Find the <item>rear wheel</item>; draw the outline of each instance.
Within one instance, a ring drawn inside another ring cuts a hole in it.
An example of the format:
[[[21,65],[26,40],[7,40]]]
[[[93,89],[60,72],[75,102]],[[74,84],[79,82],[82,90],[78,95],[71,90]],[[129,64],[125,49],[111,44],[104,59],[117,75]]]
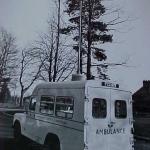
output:
[[[52,138],[47,138],[44,145],[44,150],[60,150],[60,143],[58,138],[54,137],[53,138],[51,137]]]

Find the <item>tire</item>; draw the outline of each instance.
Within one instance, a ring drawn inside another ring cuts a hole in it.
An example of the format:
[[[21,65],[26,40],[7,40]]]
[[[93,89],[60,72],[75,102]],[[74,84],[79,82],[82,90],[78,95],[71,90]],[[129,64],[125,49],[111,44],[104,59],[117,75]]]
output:
[[[21,128],[19,123],[15,123],[14,128],[14,137],[15,141],[20,141],[22,135],[21,134]]]
[[[15,123],[14,128],[14,140],[16,143],[20,143],[22,139],[21,128],[20,124],[19,123]]]
[[[44,145],[44,150],[60,150],[60,144],[59,140],[47,139]]]

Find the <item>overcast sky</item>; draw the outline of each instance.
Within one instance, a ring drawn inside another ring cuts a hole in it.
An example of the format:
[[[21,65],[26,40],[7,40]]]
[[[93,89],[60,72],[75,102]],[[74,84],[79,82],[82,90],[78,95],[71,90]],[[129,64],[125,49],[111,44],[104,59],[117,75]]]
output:
[[[150,80],[150,0],[114,0],[114,4],[118,5],[123,7],[124,14],[130,16],[135,20],[130,21],[126,24],[127,26],[128,32],[121,33],[117,33],[114,35],[115,39],[115,42],[106,46],[108,57],[107,62],[121,62],[129,58],[127,63],[128,67],[123,67],[111,68],[109,72],[111,79],[116,81],[124,85],[133,92],[142,86],[142,80]],[[37,33],[45,31],[47,26],[46,21],[53,11],[53,6],[51,2],[53,0],[0,0],[0,26],[4,27],[7,30],[11,32],[16,36],[19,46],[25,46],[29,42],[36,39]],[[127,31],[126,28],[125,26],[125,31]]]

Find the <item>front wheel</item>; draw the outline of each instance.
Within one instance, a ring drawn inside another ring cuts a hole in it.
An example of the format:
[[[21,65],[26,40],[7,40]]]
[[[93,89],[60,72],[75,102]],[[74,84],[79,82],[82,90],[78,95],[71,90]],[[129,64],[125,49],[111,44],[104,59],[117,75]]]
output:
[[[24,142],[23,141],[23,137],[21,133],[21,127],[19,123],[17,123],[19,122],[15,123],[14,128],[14,138],[15,148],[17,149],[21,149]]]
[[[22,136],[21,133],[21,128],[19,123],[15,123],[14,128],[14,138],[16,142],[20,141]]]

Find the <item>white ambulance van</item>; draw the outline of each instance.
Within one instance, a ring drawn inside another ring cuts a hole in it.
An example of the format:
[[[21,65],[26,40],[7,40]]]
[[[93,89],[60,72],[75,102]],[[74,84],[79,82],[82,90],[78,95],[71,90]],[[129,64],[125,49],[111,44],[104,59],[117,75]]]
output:
[[[57,83],[47,83],[39,84],[34,90],[30,99],[30,103],[28,109],[26,113],[16,113],[14,117],[13,123],[14,127],[14,135],[16,139],[22,135],[42,145],[45,149],[50,150],[134,150],[132,128],[133,130],[132,102],[131,93],[122,89],[120,89],[118,84],[114,84],[106,81],[94,80],[90,80],[88,81],[76,81]]]

